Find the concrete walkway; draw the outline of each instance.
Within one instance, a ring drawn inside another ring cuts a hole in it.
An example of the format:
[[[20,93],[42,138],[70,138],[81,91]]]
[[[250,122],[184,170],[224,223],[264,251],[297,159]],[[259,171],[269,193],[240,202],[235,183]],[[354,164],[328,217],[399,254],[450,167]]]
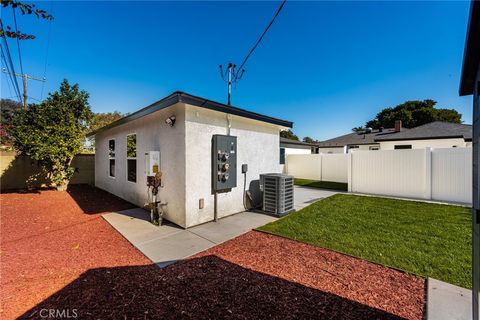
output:
[[[427,310],[427,320],[472,320],[472,294],[470,290],[447,283],[432,278],[428,278],[428,285]]]
[[[211,222],[190,228],[186,230],[168,222],[160,227],[152,225],[149,221],[149,212],[142,209],[138,208],[123,211],[107,213],[102,216],[108,222],[130,242],[155,263],[162,267],[195,254],[240,235],[265,224],[278,219],[274,217],[259,213],[243,212],[221,219],[217,222]],[[314,202],[334,194],[337,192],[310,188],[295,187],[295,209],[298,210]]]
[[[297,211],[315,202],[325,198],[342,192],[338,191],[305,187],[295,186],[294,193],[294,206]]]
[[[115,212],[103,215],[104,219],[107,221],[129,241],[150,259],[161,267],[163,267],[209,248],[233,238],[265,224],[276,220],[276,218],[267,215],[256,213],[244,212],[220,219],[216,223],[212,222],[190,228],[186,230],[168,222],[160,227],[155,226],[149,222],[149,212],[139,208]]]

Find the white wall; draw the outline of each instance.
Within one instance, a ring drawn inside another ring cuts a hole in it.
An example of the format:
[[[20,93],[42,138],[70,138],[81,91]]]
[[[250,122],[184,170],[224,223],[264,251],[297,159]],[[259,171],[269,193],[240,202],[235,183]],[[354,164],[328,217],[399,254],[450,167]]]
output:
[[[95,185],[128,201],[142,208],[147,201],[146,175],[145,166],[145,152],[160,150],[162,176],[162,183],[164,187],[159,190],[160,201],[169,203],[165,208],[165,218],[181,226],[185,226],[185,116],[184,105],[179,103],[173,106],[125,124],[100,133],[96,135],[95,174]],[[126,136],[131,133],[137,133],[137,183],[126,181]],[[116,178],[109,177],[108,139],[115,139],[116,147]],[[173,128],[165,123],[165,119],[174,114],[177,120]]]
[[[348,172],[347,168],[348,162],[348,154],[311,154],[307,155],[288,155],[286,158],[286,173],[297,178],[326,181],[341,182],[346,183],[348,179]]]
[[[186,147],[187,153],[186,164],[186,206],[187,218],[186,223],[187,227],[213,220],[214,216],[214,199],[211,186],[211,162],[212,134],[227,134],[227,115],[223,113],[187,105],[186,110]],[[250,181],[259,179],[260,173],[277,173],[281,172],[279,161],[279,126],[231,115],[231,122],[230,135],[237,137],[237,187],[233,188],[231,192],[218,194],[218,217],[221,217],[244,211],[243,200],[243,192],[244,176],[241,172],[241,165],[247,163],[248,167],[246,188],[249,188]],[[204,209],[199,209],[199,199],[204,199]]]
[[[426,148],[424,149],[365,151],[355,151],[350,154],[349,175],[349,191],[353,192],[393,196],[465,203],[471,204],[472,199],[472,175],[471,171],[472,163],[472,148],[454,148],[432,149]]]
[[[412,140],[394,141],[390,141],[380,142],[380,150],[394,150],[394,145],[412,145],[412,149],[421,149],[429,147],[432,148],[452,148],[453,146],[462,147],[466,147],[471,146],[471,144],[467,145],[463,138],[458,138],[454,139],[441,139],[419,140]]]

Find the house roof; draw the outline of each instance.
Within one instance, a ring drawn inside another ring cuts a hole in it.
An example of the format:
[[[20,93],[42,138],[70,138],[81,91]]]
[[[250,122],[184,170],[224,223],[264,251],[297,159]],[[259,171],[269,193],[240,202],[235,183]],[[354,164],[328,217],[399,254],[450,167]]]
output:
[[[438,121],[429,123],[387,136],[376,137],[375,141],[386,141],[409,140],[439,139],[454,138],[462,138],[466,140],[472,140],[472,126],[467,124],[460,124]]]
[[[465,44],[463,64],[459,92],[461,96],[473,94],[476,76],[480,66],[480,1],[471,1],[469,23],[468,23],[466,40]]]
[[[331,139],[323,141],[317,144],[320,148],[333,147],[342,147],[348,145],[357,145],[372,144],[376,144],[375,139],[381,136],[386,136],[394,134],[395,132],[394,128],[390,128],[386,129],[383,129],[381,133],[378,129],[373,130],[369,133],[362,132],[360,133],[352,133],[341,136]],[[402,132],[410,129],[402,128]]]
[[[280,137],[280,144],[283,145],[291,145],[304,146],[309,148],[313,146],[316,146],[316,144],[309,143],[296,140]]]
[[[288,121],[260,114],[236,107],[213,101],[186,93],[180,91],[176,91],[170,95],[150,105],[124,117],[110,124],[88,134],[87,137],[90,137],[107,130],[143,117],[157,111],[171,106],[179,102],[188,104],[203,108],[226,113],[260,121],[274,124],[285,127],[292,128],[293,126],[293,122]]]

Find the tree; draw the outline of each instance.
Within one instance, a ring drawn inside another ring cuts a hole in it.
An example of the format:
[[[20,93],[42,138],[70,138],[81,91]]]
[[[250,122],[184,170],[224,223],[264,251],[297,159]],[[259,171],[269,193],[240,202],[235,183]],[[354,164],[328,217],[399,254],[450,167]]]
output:
[[[118,111],[113,111],[115,112],[103,113],[94,113],[88,130],[87,132],[92,132],[105,126],[115,121],[116,121],[125,116],[125,115],[121,113]]]
[[[12,144],[12,139],[8,131],[12,126],[13,119],[18,112],[22,111],[23,105],[16,101],[9,99],[1,99],[0,102],[1,117],[0,126],[0,145],[6,147],[10,147]]]
[[[18,1],[6,0],[2,0],[1,4],[3,8],[3,11],[5,11],[7,7],[11,7],[14,11],[14,15],[16,9],[19,9],[22,15],[29,15],[33,14],[38,18],[48,20],[52,20],[55,18],[46,11],[42,9],[38,9],[35,4],[28,4],[22,3]],[[0,30],[0,36],[5,36],[9,38],[16,38],[20,40],[26,40],[35,39],[35,35],[24,33],[16,28],[13,32],[11,26],[7,25],[5,31],[2,23]]]
[[[385,108],[377,114],[376,118],[371,120],[366,123],[366,127],[377,129],[381,127],[389,128],[394,127],[396,120],[401,120],[404,127],[411,128],[435,121],[443,121],[455,123],[461,123],[461,114],[453,109],[438,109],[434,106],[438,103],[430,98],[422,101],[415,100],[413,101],[407,101],[395,107],[391,107]]]
[[[352,131],[353,132],[358,133],[366,131],[364,130],[366,129],[362,126],[357,126],[359,127],[355,127],[351,129]]]
[[[312,144],[318,142],[312,138],[308,136],[307,136],[303,138],[303,142],[309,143]]]
[[[51,183],[59,189],[64,189],[68,181],[76,170],[71,165],[74,156],[80,152],[84,133],[90,122],[92,115],[88,101],[89,96],[87,92],[79,90],[78,83],[72,86],[65,79],[61,84],[59,91],[52,93],[41,104],[34,104],[14,118],[13,126],[9,131],[14,140],[14,148],[22,154],[27,155],[39,163],[46,173]]]
[[[281,131],[280,134],[281,137],[289,139],[294,140],[300,141],[298,137],[289,129],[290,130]]]

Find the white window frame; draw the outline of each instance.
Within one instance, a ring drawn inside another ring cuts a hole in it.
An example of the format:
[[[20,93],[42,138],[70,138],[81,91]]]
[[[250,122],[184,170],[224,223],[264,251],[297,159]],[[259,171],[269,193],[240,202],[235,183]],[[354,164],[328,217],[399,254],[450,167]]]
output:
[[[137,176],[138,170],[138,163],[137,158],[138,154],[137,135],[137,134],[138,133],[134,132],[126,135],[126,140],[125,138],[126,144],[126,168],[126,181],[132,183],[136,184],[138,179],[138,174]],[[130,181],[128,178],[128,160],[135,160],[136,162],[136,181]],[[136,136],[136,143],[135,148],[136,146],[135,153],[135,157],[129,157],[128,154],[128,137],[134,135]]]
[[[114,138],[110,139],[109,138],[107,144],[108,156],[108,176],[113,179],[115,179],[116,171],[116,148],[116,139]],[[113,176],[111,175],[110,166],[110,160],[115,160],[115,162],[114,167],[115,167],[114,171],[115,175]],[[110,153],[110,141],[114,141],[114,156],[112,157]]]

